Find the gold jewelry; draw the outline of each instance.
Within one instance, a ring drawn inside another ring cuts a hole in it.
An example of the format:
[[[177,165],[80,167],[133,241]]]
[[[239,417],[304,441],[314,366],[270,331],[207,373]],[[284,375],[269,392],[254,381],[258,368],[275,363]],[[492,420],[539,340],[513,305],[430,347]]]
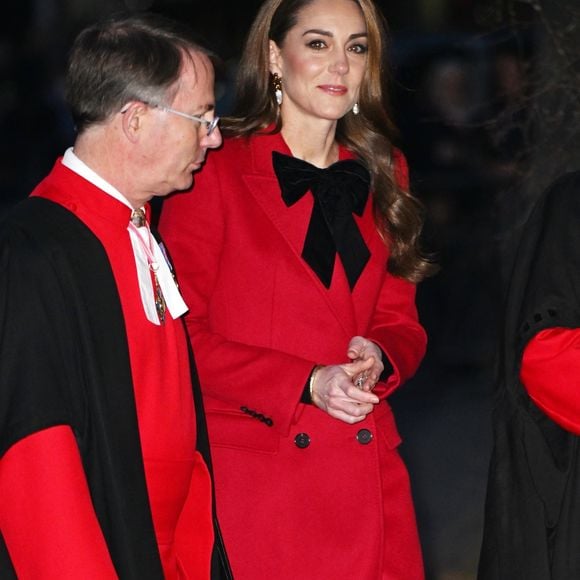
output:
[[[146,225],[146,217],[145,213],[143,209],[136,209],[132,212],[130,220],[136,228],[142,227]]]
[[[165,318],[167,307],[159,281],[158,276],[159,265],[155,258],[153,239],[152,235],[146,220],[146,216],[143,209],[137,209],[132,212],[130,220],[129,227],[133,229],[141,246],[146,254],[149,268],[152,275],[153,281],[154,302],[158,317],[161,324],[165,322]],[[145,235],[146,239],[142,236]]]
[[[310,376],[309,383],[309,392],[311,400],[313,400],[313,388],[315,380],[319,370],[322,368],[322,365],[316,365],[313,369]]]
[[[281,77],[276,73],[272,73],[272,83],[274,88],[274,92],[277,104],[280,106],[282,103],[283,97]]]

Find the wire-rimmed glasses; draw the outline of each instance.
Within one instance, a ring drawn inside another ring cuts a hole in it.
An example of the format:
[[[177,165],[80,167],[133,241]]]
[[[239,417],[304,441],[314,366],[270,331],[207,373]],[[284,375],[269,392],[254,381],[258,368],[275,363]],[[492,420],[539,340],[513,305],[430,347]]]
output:
[[[147,106],[158,109],[165,112],[171,113],[198,123],[206,127],[207,136],[210,136],[217,126],[221,118],[216,115],[213,119],[209,120],[199,116],[193,115],[159,104],[143,101],[142,102]],[[128,109],[129,105],[127,105],[120,111],[123,115]]]
[[[157,108],[165,112],[171,113],[193,121],[198,122],[207,127],[206,128],[208,137],[214,131],[218,124],[220,119],[218,116],[214,116],[214,118],[210,120],[194,115],[188,114],[166,106],[158,104],[150,103],[145,103],[152,107]]]

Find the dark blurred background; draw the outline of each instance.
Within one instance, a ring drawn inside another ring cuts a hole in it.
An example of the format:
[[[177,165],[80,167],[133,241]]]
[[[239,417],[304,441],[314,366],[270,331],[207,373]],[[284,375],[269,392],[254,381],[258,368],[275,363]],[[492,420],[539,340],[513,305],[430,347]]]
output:
[[[391,28],[392,110],[400,131],[397,144],[404,150],[410,164],[412,189],[425,204],[427,217],[423,243],[441,265],[441,272],[418,287],[418,307],[430,338],[428,353],[419,373],[392,398],[404,442],[401,451],[409,465],[429,580],[454,580],[475,578],[481,533],[487,468],[491,446],[491,406],[495,349],[502,318],[502,304],[519,230],[535,198],[554,177],[577,166],[580,84],[578,63],[580,14],[575,0],[379,0]],[[0,212],[29,193],[75,136],[62,94],[62,79],[68,46],[82,26],[115,11],[151,9],[191,23],[225,62],[216,87],[219,114],[227,114],[231,103],[233,77],[245,34],[260,2],[256,0],[200,2],[196,0],[23,0],[5,3],[0,26]]]

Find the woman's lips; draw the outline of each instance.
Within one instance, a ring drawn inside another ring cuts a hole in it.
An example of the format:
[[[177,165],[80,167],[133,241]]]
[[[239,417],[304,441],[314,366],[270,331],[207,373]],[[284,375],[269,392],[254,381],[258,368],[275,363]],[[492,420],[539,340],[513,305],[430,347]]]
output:
[[[319,85],[318,88],[327,93],[327,94],[341,96],[347,93],[348,89],[342,85]]]

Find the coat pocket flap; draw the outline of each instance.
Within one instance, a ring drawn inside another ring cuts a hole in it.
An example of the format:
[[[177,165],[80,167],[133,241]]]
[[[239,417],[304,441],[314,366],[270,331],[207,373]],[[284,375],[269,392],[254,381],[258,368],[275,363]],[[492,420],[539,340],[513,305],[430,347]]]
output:
[[[277,452],[279,447],[279,434],[259,420],[240,412],[206,412],[211,447],[223,447],[268,454],[273,454]]]

